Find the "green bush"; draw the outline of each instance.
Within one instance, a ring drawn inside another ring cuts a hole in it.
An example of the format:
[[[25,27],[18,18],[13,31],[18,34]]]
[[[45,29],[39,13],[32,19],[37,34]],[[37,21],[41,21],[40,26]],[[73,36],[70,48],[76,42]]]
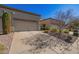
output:
[[[70,31],[67,29],[63,29],[62,32],[64,33],[68,33]]]

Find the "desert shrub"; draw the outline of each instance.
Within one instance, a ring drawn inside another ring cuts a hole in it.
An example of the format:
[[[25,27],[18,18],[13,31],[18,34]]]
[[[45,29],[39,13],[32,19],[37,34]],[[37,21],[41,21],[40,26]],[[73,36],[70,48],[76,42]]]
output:
[[[49,30],[52,32],[57,32],[57,29],[51,29],[53,30]]]
[[[57,33],[59,33],[60,29],[57,29]]]
[[[48,33],[49,30],[44,30],[44,33]]]
[[[70,31],[67,29],[63,29],[62,32],[64,33],[68,33]]]
[[[6,48],[3,44],[0,43],[0,53],[3,53]]]
[[[51,26],[49,30],[51,31],[49,32],[58,32],[58,29],[55,27]]]

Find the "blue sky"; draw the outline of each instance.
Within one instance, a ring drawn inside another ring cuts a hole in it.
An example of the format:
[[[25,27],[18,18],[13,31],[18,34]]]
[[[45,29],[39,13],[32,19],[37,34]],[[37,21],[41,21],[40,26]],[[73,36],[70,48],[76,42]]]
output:
[[[65,11],[69,9],[73,9],[74,10],[73,14],[76,16],[79,16],[79,4],[6,4],[6,6],[8,6],[18,9],[30,12],[38,14],[40,14],[42,18],[45,18],[43,19],[51,17],[54,18],[57,13],[57,11],[61,10]]]

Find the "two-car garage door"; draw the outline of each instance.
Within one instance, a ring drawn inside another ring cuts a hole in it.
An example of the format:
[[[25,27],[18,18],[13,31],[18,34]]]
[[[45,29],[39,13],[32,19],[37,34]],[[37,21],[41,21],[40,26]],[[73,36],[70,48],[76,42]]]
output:
[[[37,21],[25,21],[19,20],[15,20],[14,19],[13,24],[14,31],[34,31],[39,30],[39,26],[38,28],[39,25]]]

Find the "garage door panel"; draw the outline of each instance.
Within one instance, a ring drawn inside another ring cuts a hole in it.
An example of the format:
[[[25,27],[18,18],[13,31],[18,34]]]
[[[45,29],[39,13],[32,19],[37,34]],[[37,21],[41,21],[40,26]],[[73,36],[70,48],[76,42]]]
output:
[[[38,30],[37,26],[38,28],[37,24],[38,26],[38,22],[25,21],[21,21],[17,20],[13,23],[16,23],[14,25],[15,31],[24,31],[29,30],[27,31],[34,30],[32,31],[37,30]]]

